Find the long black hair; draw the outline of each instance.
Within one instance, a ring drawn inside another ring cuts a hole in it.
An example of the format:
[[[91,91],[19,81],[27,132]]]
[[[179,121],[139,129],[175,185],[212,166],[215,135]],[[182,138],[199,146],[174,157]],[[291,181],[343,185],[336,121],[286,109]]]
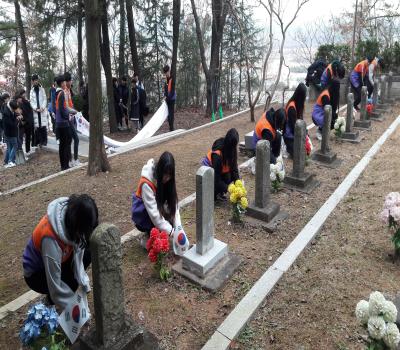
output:
[[[337,110],[338,106],[339,106],[340,94],[340,83],[337,79],[333,79],[330,83],[328,89],[330,97],[330,104],[332,107],[332,109],[333,111]]]
[[[237,164],[237,147],[239,140],[239,136],[238,132],[235,128],[231,128],[227,133],[224,139],[223,144],[222,151],[223,165],[227,165],[232,169],[236,168]]]
[[[291,98],[289,99],[288,104],[293,101],[294,101],[296,106],[297,116],[299,118],[303,118],[304,108],[307,92],[307,88],[304,83],[300,83],[296,88]]]
[[[154,175],[156,179],[157,183],[156,197],[157,207],[162,216],[172,223],[175,217],[178,200],[176,188],[175,175],[175,163],[173,155],[170,152],[166,151],[160,157],[155,167]],[[169,175],[170,178],[168,182],[164,184],[163,179],[164,175]],[[165,210],[164,205],[167,203],[168,211]]]
[[[78,195],[74,194],[69,197],[64,222],[69,239],[83,248],[87,246],[91,235],[94,230],[98,225],[98,208],[93,198],[86,194]]]

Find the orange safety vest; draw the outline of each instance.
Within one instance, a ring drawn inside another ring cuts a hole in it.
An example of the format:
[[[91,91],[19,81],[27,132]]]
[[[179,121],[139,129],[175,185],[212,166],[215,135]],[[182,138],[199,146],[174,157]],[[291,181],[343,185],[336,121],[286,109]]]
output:
[[[56,101],[56,110],[59,110],[59,100],[61,92],[62,91],[60,91],[57,96]],[[64,108],[66,108],[66,104],[65,93],[64,94]]]
[[[207,158],[210,164],[212,164],[212,155],[213,153],[219,155],[222,159],[222,152],[219,150],[214,151],[210,150],[207,155]],[[229,165],[224,165],[223,163],[222,170],[222,174],[230,173],[230,169]]]
[[[361,76],[364,78],[368,71],[368,65],[369,67],[368,60],[364,60],[360,62],[355,66],[354,71],[363,75]]]
[[[139,181],[138,187],[137,188],[136,195],[138,198],[142,198],[142,185],[145,184],[149,185],[151,189],[152,189],[155,194],[156,192],[156,186],[151,181],[146,178],[142,176]]]
[[[172,79],[170,78],[168,82],[168,93],[170,94],[172,91]]]
[[[68,101],[68,107],[73,108],[74,108],[74,107],[71,95],[70,89],[66,88],[64,91],[65,96],[65,100]]]
[[[260,119],[258,121],[255,128],[255,132],[258,139],[262,139],[262,131],[265,129],[269,130],[272,134],[273,135],[273,139],[275,139],[276,135],[276,132],[272,126],[269,122],[266,117],[266,112],[264,112],[264,113]]]
[[[48,215],[45,215],[40,221],[36,227],[33,232],[32,237],[33,244],[36,250],[41,251],[41,243],[44,237],[49,237],[55,239],[62,251],[62,263],[68,260],[71,255],[73,251],[73,247],[65,243],[58,237],[53,229],[49,220]]]
[[[326,69],[326,70],[330,72],[331,78],[334,76],[333,71],[332,64],[329,64]]]
[[[285,109],[286,119],[287,121],[288,119],[288,112],[291,107],[293,107],[296,111],[296,118],[297,116],[297,110],[295,102],[296,101],[292,101],[288,103]]]
[[[330,98],[330,94],[328,89],[325,89],[319,96],[316,103],[317,103],[317,105],[321,106],[323,105],[322,100],[322,99],[324,96],[328,96],[329,100]]]

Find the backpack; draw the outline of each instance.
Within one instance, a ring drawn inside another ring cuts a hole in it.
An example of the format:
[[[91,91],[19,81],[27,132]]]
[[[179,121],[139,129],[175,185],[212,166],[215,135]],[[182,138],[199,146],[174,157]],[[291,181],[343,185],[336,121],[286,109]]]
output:
[[[305,80],[306,82],[306,86],[310,86],[310,83],[316,85],[320,84],[321,77],[323,73],[327,66],[327,65],[324,60],[320,59],[318,59],[312,64],[308,67],[307,71],[307,75]]]

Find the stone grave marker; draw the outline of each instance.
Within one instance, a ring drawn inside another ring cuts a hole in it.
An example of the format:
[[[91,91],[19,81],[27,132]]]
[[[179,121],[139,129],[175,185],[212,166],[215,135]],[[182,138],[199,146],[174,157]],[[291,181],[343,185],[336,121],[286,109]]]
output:
[[[80,349],[85,350],[126,350],[135,349],[142,350],[159,349],[156,338],[141,327],[135,324],[129,316],[125,313],[124,290],[122,278],[122,254],[120,233],[116,226],[109,224],[101,224],[96,229],[91,238],[90,243],[92,258],[93,294],[95,317],[95,328],[90,329],[89,332],[80,338]]]
[[[372,96],[372,104],[374,108],[374,109],[371,113],[367,114],[368,119],[370,119],[374,121],[383,121],[384,119],[385,118],[381,117],[381,114],[376,111],[376,107],[378,102],[378,96],[380,88],[380,79],[375,78],[374,81],[374,88]]]
[[[279,213],[280,209],[279,205],[271,201],[271,195],[270,190],[271,186],[270,179],[270,143],[266,140],[261,140],[257,142],[256,151],[256,159],[255,188],[255,200],[251,203],[247,209],[247,215],[251,217],[265,222],[269,222]]]
[[[305,144],[306,137],[307,133],[306,125],[305,121],[300,119],[296,121],[295,130],[293,152],[293,169],[291,173],[284,178],[285,187],[297,190],[301,192],[310,193],[319,185],[318,181],[314,179],[314,174],[310,174],[305,172],[306,155]]]
[[[355,120],[354,122],[354,126],[355,128],[364,129],[370,129],[371,125],[371,121],[367,119],[367,101],[368,97],[367,88],[366,86],[363,86],[361,92],[360,114],[360,120]]]
[[[392,104],[396,101],[395,100],[392,96],[393,78],[393,73],[394,72],[390,71],[387,78],[387,95],[386,102],[390,104]]]
[[[312,160],[322,165],[332,168],[337,168],[341,164],[341,160],[337,158],[337,155],[330,150],[329,143],[330,134],[331,130],[332,108],[329,104],[324,109],[324,123],[322,132],[322,136],[321,147],[318,151],[314,152],[312,156]]]
[[[353,119],[354,111],[353,105],[354,103],[354,97],[352,93],[349,93],[347,97],[346,128],[345,132],[341,134],[341,139],[345,141],[356,143],[359,143],[360,141],[359,135],[359,131],[353,131],[353,123],[354,117]]]
[[[187,278],[196,284],[207,290],[214,291],[220,288],[223,284],[233,273],[239,265],[240,261],[239,257],[230,252],[227,244],[214,238],[214,169],[206,166],[201,166],[196,174],[196,244],[184,254],[181,260],[173,266],[173,270]]]

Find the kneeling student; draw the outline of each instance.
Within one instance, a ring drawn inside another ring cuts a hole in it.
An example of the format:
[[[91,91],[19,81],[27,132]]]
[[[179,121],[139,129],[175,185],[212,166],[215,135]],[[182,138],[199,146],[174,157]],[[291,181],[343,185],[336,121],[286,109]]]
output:
[[[90,292],[89,278],[85,271],[92,261],[89,248],[89,240],[92,233],[98,225],[98,210],[95,202],[89,195],[82,195],[73,195],[56,199],[49,204],[46,215],[40,221],[36,227],[23,253],[23,263],[24,277],[27,284],[32,290],[48,296],[48,301],[63,309],[74,300],[75,291],[81,286],[84,292]]]
[[[207,166],[214,168],[214,196],[216,200],[218,195],[223,197],[227,192],[229,184],[239,179],[239,175],[237,161],[237,148],[239,140],[239,135],[236,129],[232,128],[227,132],[226,136],[218,139],[213,143],[212,148],[208,153],[206,157],[203,158],[201,164]]]

